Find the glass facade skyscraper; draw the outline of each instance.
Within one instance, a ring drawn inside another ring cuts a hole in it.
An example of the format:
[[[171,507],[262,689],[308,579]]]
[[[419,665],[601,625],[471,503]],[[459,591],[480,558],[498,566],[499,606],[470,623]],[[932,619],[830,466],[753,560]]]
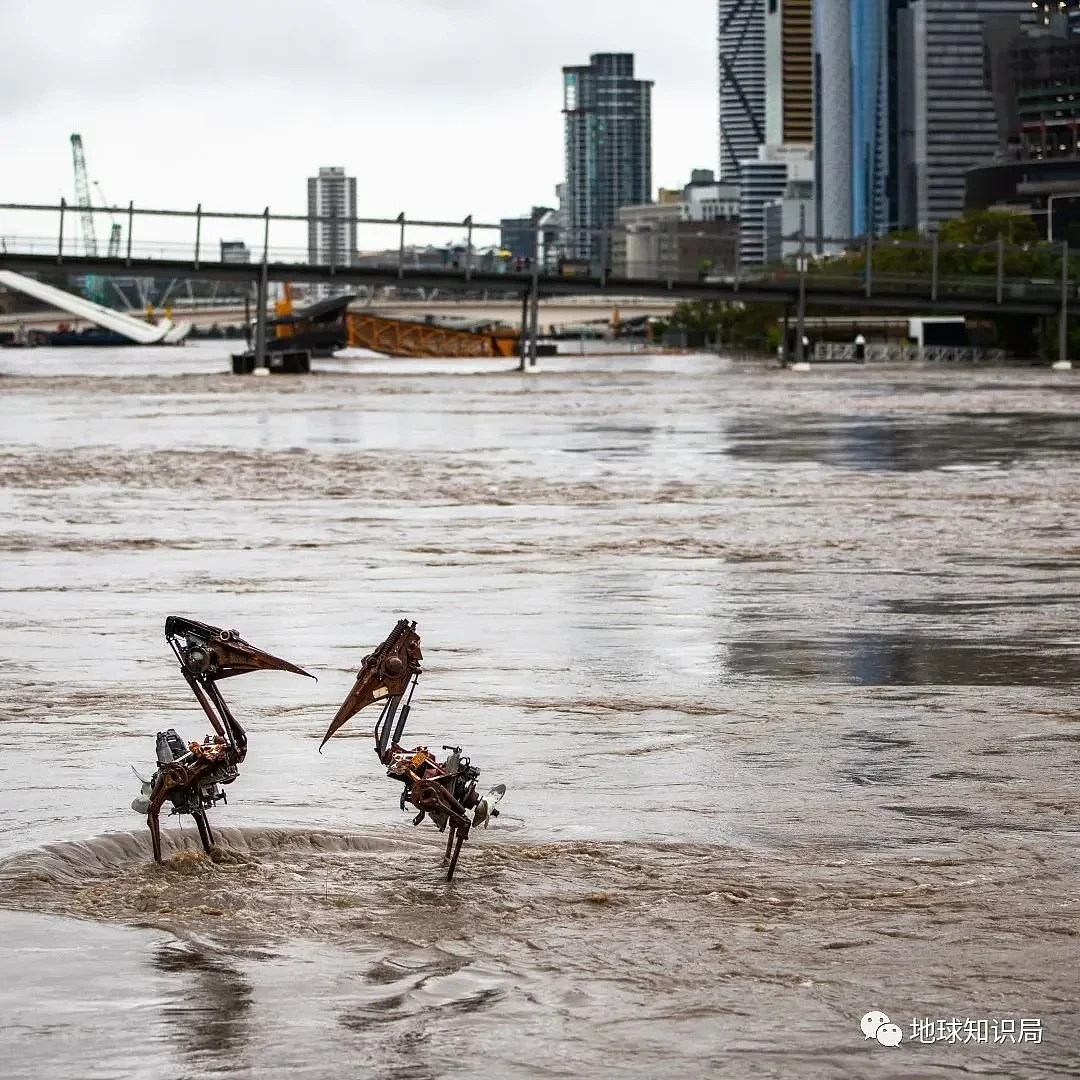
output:
[[[888,0],[816,0],[814,7],[814,41],[816,184],[817,215],[825,237],[837,240],[886,231],[891,220],[888,204],[889,134],[889,93]]]
[[[852,226],[854,235],[879,234],[888,230],[890,217],[886,201],[888,160],[888,67],[887,35],[888,23],[887,0],[851,0],[852,126]]]
[[[999,131],[988,76],[988,59],[984,36],[987,21],[998,16],[1014,17],[1025,25],[1040,25],[1045,18],[1041,5],[1024,0],[890,0],[895,9],[897,65],[892,107],[896,109],[895,185],[899,225],[923,230],[964,212],[967,171],[993,159],[999,150]]]
[[[1040,0],[814,0],[814,41],[816,188],[818,219],[825,236],[839,239],[905,228],[927,228],[963,212],[967,171],[995,157],[999,139],[990,90],[983,34],[987,21],[1004,15],[1030,25],[1047,18]]]
[[[633,53],[592,54],[589,65],[563,68],[566,165],[566,253],[572,257],[590,259],[601,254],[600,231],[614,226],[618,207],[645,204],[651,201],[651,81],[635,79]]]
[[[814,177],[815,215],[821,237],[842,242],[853,234],[851,183],[852,168],[851,85],[852,68],[851,57],[850,10],[851,0],[815,0],[813,8],[814,148]]]

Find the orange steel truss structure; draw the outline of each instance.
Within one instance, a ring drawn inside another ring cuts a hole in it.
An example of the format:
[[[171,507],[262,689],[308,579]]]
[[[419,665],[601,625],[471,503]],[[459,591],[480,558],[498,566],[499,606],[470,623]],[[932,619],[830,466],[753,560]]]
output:
[[[509,329],[480,332],[357,312],[348,312],[345,317],[348,346],[363,348],[394,357],[513,357],[518,354],[520,337],[517,331]]]

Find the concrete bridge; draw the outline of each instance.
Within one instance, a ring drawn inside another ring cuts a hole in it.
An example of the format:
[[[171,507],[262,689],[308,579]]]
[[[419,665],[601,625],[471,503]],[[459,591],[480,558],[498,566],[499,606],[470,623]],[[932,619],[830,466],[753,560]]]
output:
[[[628,294],[672,303],[678,299],[701,299],[726,302],[769,303],[793,307],[805,304],[865,311],[909,311],[913,313],[982,314],[1006,313],[1053,316],[1061,310],[1065,296],[1076,291],[1075,279],[1068,284],[997,277],[950,279],[921,275],[867,275],[847,270],[837,274],[825,271],[802,275],[790,268],[765,268],[747,275],[713,279],[628,279],[615,277],[602,268],[584,276],[567,277],[556,273],[495,273],[464,268],[418,268],[399,265],[333,267],[301,262],[234,263],[203,260],[31,254],[11,249],[0,252],[0,268],[27,274],[57,271],[71,275],[155,277],[170,279],[257,283],[264,292],[269,283],[334,283],[346,289],[361,285],[516,294],[528,293],[558,300],[589,295],[610,304]]]
[[[351,309],[419,321],[431,316],[437,320],[496,321],[513,326],[521,325],[522,305],[518,299],[496,298],[476,301],[447,299],[431,300],[393,300],[379,299],[355,302]],[[539,302],[539,324],[543,330],[590,323],[609,323],[616,311],[622,320],[644,316],[667,316],[673,310],[676,300],[624,297],[585,297],[542,298]],[[200,328],[243,326],[246,311],[242,305],[193,305],[176,303],[171,309],[174,320],[189,321]],[[79,321],[66,312],[51,310],[45,311],[0,313],[0,329],[13,329],[21,323],[27,328],[53,329],[60,321],[76,325]],[[255,316],[253,305],[249,314]]]
[[[126,251],[113,255],[73,254],[70,234],[65,248],[65,222],[74,211],[62,200],[59,206],[0,203],[0,210],[55,223],[28,235],[13,232],[0,237],[0,268],[26,274],[42,272],[72,276],[133,277],[232,282],[244,292],[256,286],[259,297],[255,352],[261,357],[265,347],[269,288],[272,283],[333,284],[345,292],[388,288],[507,296],[506,322],[519,323],[509,312],[518,302],[527,301],[529,353],[535,358],[537,331],[555,321],[540,314],[539,303],[562,303],[586,295],[596,299],[599,311],[616,309],[617,301],[629,295],[670,305],[679,298],[738,303],[768,303],[795,312],[796,342],[801,342],[807,307],[840,309],[845,312],[966,315],[1022,314],[1038,318],[1058,316],[1060,361],[1067,359],[1069,308],[1079,295],[1065,245],[1058,256],[1059,269],[1043,280],[1006,276],[1013,248],[1001,242],[982,246],[996,253],[996,273],[942,273],[939,255],[944,246],[936,233],[924,241],[796,237],[801,252],[813,252],[815,239],[837,250],[862,252],[858,259],[810,259],[806,254],[782,266],[736,268],[722,275],[655,265],[650,278],[628,277],[627,263],[613,258],[617,227],[599,230],[597,258],[526,267],[473,264],[473,233],[498,227],[468,218],[461,222],[396,219],[356,219],[357,223],[395,228],[399,246],[362,262],[321,265],[306,260],[306,251],[271,245],[271,225],[310,226],[315,220],[342,223],[339,219],[291,215],[214,212],[127,208]],[[202,226],[220,220],[261,222],[262,243],[259,261],[243,262],[203,258]],[[464,229],[463,257],[423,265],[407,256],[406,231],[419,227]],[[927,271],[879,272],[873,255],[881,243],[923,250]],[[136,219],[164,222],[192,231],[194,243],[158,243],[132,239]],[[470,309],[479,319],[496,310],[487,301]],[[402,312],[401,302],[382,310]],[[575,310],[570,321],[584,321]]]

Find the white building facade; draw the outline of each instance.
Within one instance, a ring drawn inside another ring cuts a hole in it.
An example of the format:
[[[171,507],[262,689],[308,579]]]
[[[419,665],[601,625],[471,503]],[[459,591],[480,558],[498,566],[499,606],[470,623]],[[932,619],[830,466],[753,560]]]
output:
[[[310,263],[321,265],[348,266],[352,264],[357,250],[357,213],[356,178],[346,176],[344,167],[320,167],[317,176],[307,180],[308,208],[308,258]]]
[[[740,162],[741,181],[740,186],[741,262],[742,266],[760,266],[768,261],[766,218],[766,208],[783,199],[791,184],[797,182],[805,186],[813,181],[813,153],[809,146],[777,146],[765,145],[760,147],[756,159]]]

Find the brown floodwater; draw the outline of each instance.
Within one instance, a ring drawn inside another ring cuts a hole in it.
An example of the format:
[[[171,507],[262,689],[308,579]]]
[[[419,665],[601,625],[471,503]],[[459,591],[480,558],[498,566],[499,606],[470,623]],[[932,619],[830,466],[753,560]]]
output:
[[[3,351],[0,355],[0,1068],[3,1078],[524,1077],[1041,1077],[1075,1075],[1080,1059],[1080,706],[1080,382],[1050,371],[816,368],[804,374],[739,366],[712,356],[555,357],[527,376],[501,362],[393,361],[349,355],[304,378],[228,377],[220,344],[176,349]],[[190,818],[166,820],[165,865],[152,864],[145,822],[129,808],[163,727],[200,739],[206,727],[163,641],[163,619],[174,612],[228,627],[317,674],[318,684],[276,672],[229,680],[223,691],[250,735],[250,752],[226,805],[211,811],[219,846],[205,857]],[[500,817],[466,844],[453,883],[443,881],[441,836],[427,823],[413,829],[372,750],[365,713],[318,754],[318,742],[364,655],[402,615],[418,620],[426,661],[407,731],[416,744],[462,744],[488,782],[508,785]],[[897,1048],[864,1038],[859,1018],[883,1010],[904,1033]],[[926,1042],[926,1020],[953,1032]]]

